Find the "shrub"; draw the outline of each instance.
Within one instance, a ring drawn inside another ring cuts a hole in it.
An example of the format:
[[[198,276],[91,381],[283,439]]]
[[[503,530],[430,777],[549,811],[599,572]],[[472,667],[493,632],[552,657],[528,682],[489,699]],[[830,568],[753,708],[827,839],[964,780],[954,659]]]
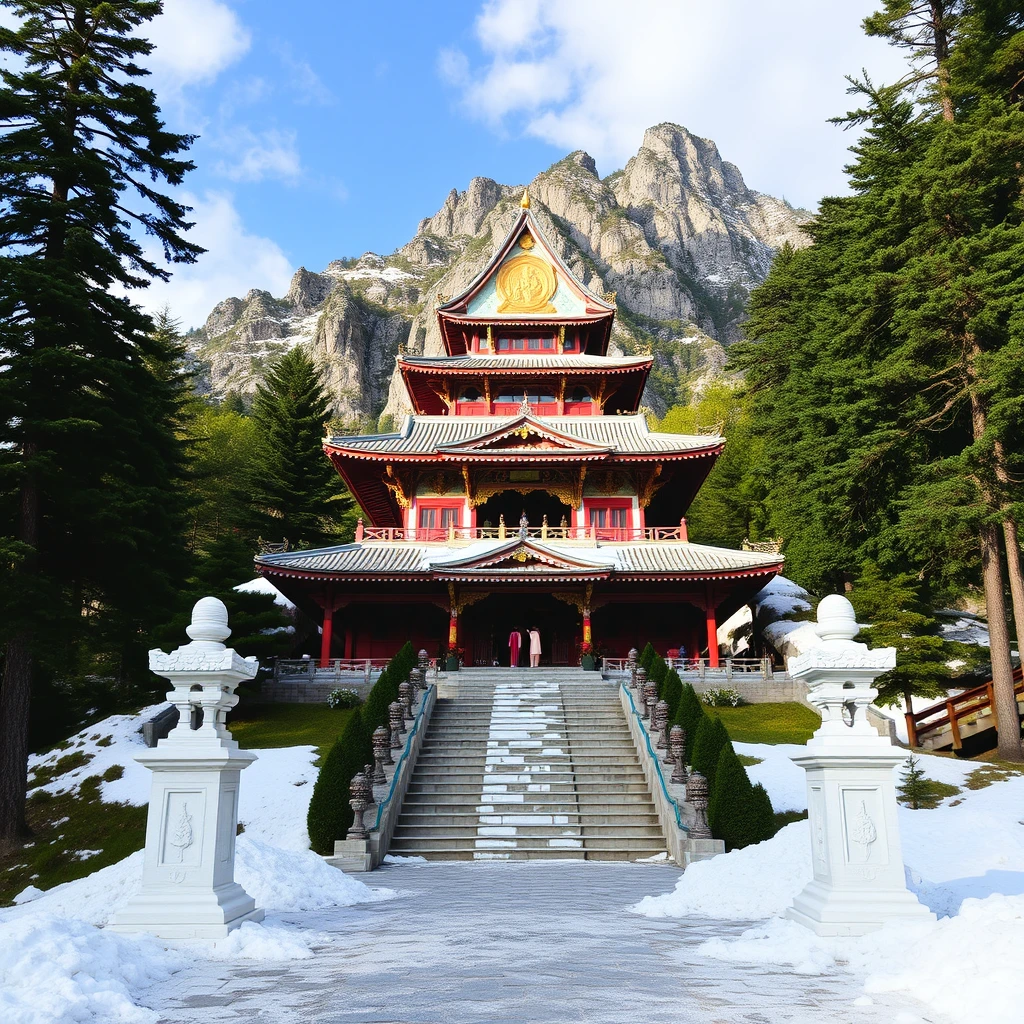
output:
[[[327,696],[327,703],[330,708],[335,709],[345,709],[358,707],[362,702],[362,698],[356,690],[348,688],[336,688]]]
[[[648,671],[648,677],[654,680],[658,688],[658,697],[662,700],[664,684],[669,670],[664,658],[656,656],[652,663],[651,667]]]
[[[710,792],[714,792],[715,776],[721,750],[729,741],[728,733],[718,716],[712,718],[705,716],[698,727],[694,742],[692,762],[693,768],[707,778]]]
[[[682,681],[675,670],[668,670],[661,689],[661,698],[667,702],[668,707],[669,723],[674,720],[682,692]]]
[[[693,764],[693,752],[697,734],[700,724],[707,716],[691,684],[682,684],[675,714],[673,718],[673,724],[680,724],[686,731],[686,763]]]
[[[639,657],[638,664],[644,667],[645,671],[650,675],[654,664],[657,659],[657,654],[651,643],[647,643]]]
[[[762,786],[753,787],[730,742],[725,742],[719,754],[709,806],[709,824],[715,837],[724,841],[728,850],[737,849],[759,842],[771,836],[774,830],[774,817],[768,795]]]
[[[742,698],[737,690],[726,688],[710,688],[701,695],[701,700],[705,705],[713,707],[738,707],[742,702]]]
[[[344,838],[353,820],[353,814],[348,802],[350,781],[372,758],[372,747],[359,709],[355,709],[341,735],[331,748],[320,770],[313,791],[307,815],[307,828],[312,849],[319,854],[329,854],[333,852],[335,840]]]

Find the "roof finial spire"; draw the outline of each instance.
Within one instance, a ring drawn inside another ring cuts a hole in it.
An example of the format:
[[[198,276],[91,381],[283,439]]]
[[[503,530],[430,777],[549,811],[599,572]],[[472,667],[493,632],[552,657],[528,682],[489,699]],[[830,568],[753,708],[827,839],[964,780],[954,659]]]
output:
[[[520,204],[523,209],[530,209],[530,199],[528,189],[524,189]]]

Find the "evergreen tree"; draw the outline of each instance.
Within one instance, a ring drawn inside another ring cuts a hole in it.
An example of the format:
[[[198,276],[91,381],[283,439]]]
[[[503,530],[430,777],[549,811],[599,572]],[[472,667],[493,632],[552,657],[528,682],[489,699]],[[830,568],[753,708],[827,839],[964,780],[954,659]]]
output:
[[[258,432],[259,470],[254,485],[260,532],[266,540],[287,540],[291,547],[322,545],[338,539],[339,521],[353,503],[329,461],[324,458],[322,444],[330,404],[315,366],[302,347],[298,345],[273,365],[257,390],[253,403],[252,418]]]
[[[860,636],[874,647],[895,647],[897,651],[897,667],[877,678],[874,685],[879,695],[875,702],[884,706],[896,704],[902,697],[907,708],[912,709],[911,696],[935,699],[943,697],[952,683],[952,673],[947,663],[956,658],[971,657],[966,645],[949,643],[941,637],[939,624],[919,597],[921,581],[909,573],[900,573],[886,579],[873,561],[864,562],[862,570],[849,595],[859,619],[870,626]]]
[[[719,756],[723,747],[730,743],[726,728],[718,716],[712,717],[705,715],[699,723],[693,746],[692,765],[695,770],[707,778],[710,792],[714,791],[715,780]]]
[[[701,722],[708,717],[700,700],[690,682],[682,685],[673,724],[680,724],[686,732],[686,764],[693,764],[693,753],[697,735]]]
[[[5,652],[0,715],[0,847],[11,846],[24,829],[29,695],[36,671],[74,656],[74,637],[92,615],[119,645],[141,624],[132,603],[164,601],[168,567],[157,565],[149,592],[150,559],[162,559],[175,509],[167,494],[179,451],[167,418],[175,400],[173,379],[153,368],[168,364],[168,352],[151,321],[123,294],[169,274],[145,252],[135,235],[155,237],[168,262],[192,262],[201,250],[183,239],[188,209],[159,191],[160,183],[177,187],[192,165],[179,157],[192,138],[165,131],[153,93],[137,82],[145,73],[136,63],[151,51],[142,27],[161,11],[160,3],[116,0],[101,4],[3,0],[20,21],[17,28],[0,27],[0,50],[8,56],[0,87],[0,405],[0,500],[15,531],[3,543],[13,557],[1,621]]]
[[[721,747],[715,769],[708,809],[708,820],[714,836],[724,841],[728,850],[742,848],[770,837],[773,820],[770,801],[766,803],[772,824],[766,818],[765,791],[760,787],[764,797],[756,793],[743,766],[735,752],[731,743],[727,741]]]
[[[901,783],[897,791],[901,801],[914,809],[919,809],[921,802],[928,798],[931,791],[928,781],[917,757],[911,754],[905,763],[901,775]]]

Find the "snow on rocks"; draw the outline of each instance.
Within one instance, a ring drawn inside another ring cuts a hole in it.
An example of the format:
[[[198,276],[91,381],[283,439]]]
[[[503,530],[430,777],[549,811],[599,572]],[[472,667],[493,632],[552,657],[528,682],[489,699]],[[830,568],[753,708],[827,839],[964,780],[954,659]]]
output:
[[[275,604],[285,609],[292,610],[296,608],[295,604],[286,597],[269,581],[262,577],[259,577],[238,585],[233,588],[238,593],[263,594],[273,596]]]

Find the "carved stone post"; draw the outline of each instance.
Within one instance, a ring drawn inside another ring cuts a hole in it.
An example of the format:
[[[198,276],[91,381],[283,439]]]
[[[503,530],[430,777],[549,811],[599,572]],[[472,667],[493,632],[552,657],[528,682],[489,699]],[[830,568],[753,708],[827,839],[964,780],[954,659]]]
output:
[[[396,701],[389,704],[389,721],[391,733],[390,742],[390,746],[392,750],[401,749],[402,745],[402,737],[404,733],[404,718],[402,706],[400,702]]]
[[[668,743],[667,731],[669,706],[666,700],[661,700],[656,703],[654,714],[653,729],[660,733],[659,738],[657,742],[656,749],[667,749]]]
[[[646,671],[642,666],[638,666],[631,681],[633,687],[642,699],[647,679]]]
[[[414,693],[419,690],[425,690],[427,686],[425,673],[419,668],[413,668],[410,673],[410,682],[413,688]]]
[[[685,729],[679,725],[673,725],[669,734],[669,754],[674,766],[670,781],[675,784],[682,784],[687,782],[687,775],[684,762],[685,758],[686,734]]]
[[[366,779],[362,772],[352,778],[350,785],[350,792],[351,798],[349,802],[354,814],[353,825],[348,829],[347,839],[366,839],[369,835],[363,824],[363,814],[367,805],[364,795]]]
[[[643,719],[650,720],[653,709],[657,702],[657,684],[652,680],[646,680],[642,693],[644,706]]]
[[[711,830],[708,824],[707,815],[709,792],[707,779],[698,772],[691,772],[686,782],[686,802],[693,807],[695,814],[695,820],[689,831],[689,838],[694,839],[709,839],[713,838]]]
[[[872,649],[852,639],[860,632],[851,603],[841,595],[829,595],[818,604],[816,630],[823,642],[790,661],[791,675],[808,683],[808,700],[820,710],[823,723],[806,745],[806,754],[792,759],[807,772],[808,806],[814,878],[796,898],[786,915],[822,935],[857,935],[873,931],[892,919],[927,919],[932,916],[906,888],[897,817],[897,807],[892,769],[905,759],[906,753],[893,747],[889,739],[878,734],[867,718],[867,711],[877,694],[872,684],[877,677],[895,666],[895,648]]]
[[[373,791],[373,786],[374,764],[369,763],[364,766],[363,776],[365,780],[363,788],[363,795],[368,807],[375,804],[375,799]]]
[[[241,749],[226,727],[226,714],[237,704],[236,685],[255,676],[259,665],[254,658],[244,659],[222,642],[230,635],[226,606],[217,598],[205,597],[195,604],[187,634],[192,640],[169,654],[159,650],[149,651],[149,669],[171,681],[173,688],[166,697],[179,709],[179,722],[157,746],[136,758],[153,772],[141,890],[115,917],[109,927],[118,932],[146,931],[163,938],[222,938],[245,921],[262,921],[264,913],[233,878],[240,775],[257,757]],[[201,726],[192,729],[193,710],[202,709]]]
[[[418,653],[418,666],[424,680],[427,678],[429,667],[429,657],[428,653],[425,649],[421,649]]]
[[[413,685],[409,682],[402,682],[399,686],[400,703],[402,703],[404,716],[407,721],[413,718],[412,710],[413,696]]]
[[[378,726],[374,731],[371,739],[375,762],[373,774],[373,784],[382,785],[387,782],[384,766],[395,764],[390,753],[389,730],[383,726]]]

